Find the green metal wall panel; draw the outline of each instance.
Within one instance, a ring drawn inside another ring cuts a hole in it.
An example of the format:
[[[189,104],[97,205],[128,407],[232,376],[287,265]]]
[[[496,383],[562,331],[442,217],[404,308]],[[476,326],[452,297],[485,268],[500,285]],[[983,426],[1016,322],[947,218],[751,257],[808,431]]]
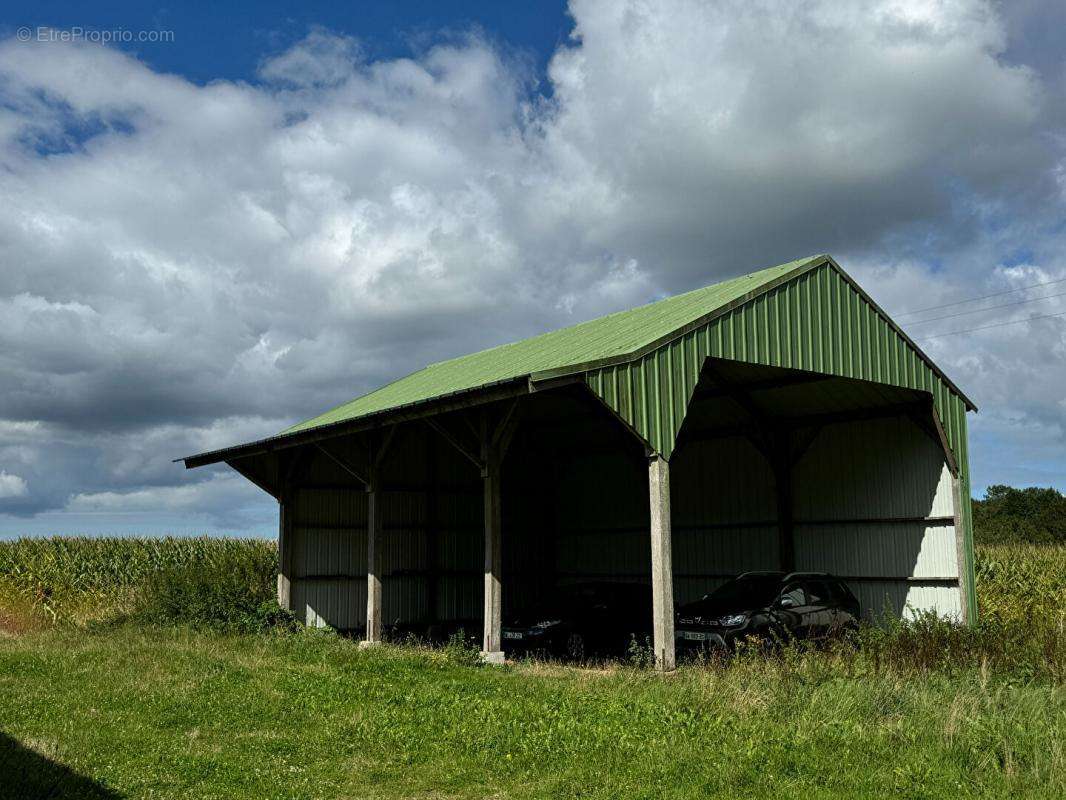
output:
[[[706,357],[717,357],[776,367],[805,370],[929,392],[944,423],[949,443],[958,458],[962,450],[964,404],[946,383],[833,266],[827,263],[759,296],[629,362],[591,369],[583,377],[595,393],[624,419],[658,452],[669,459]]]
[[[587,385],[660,454],[670,459],[706,357],[716,357],[776,367],[805,370],[929,392],[944,427],[946,437],[959,465],[967,559],[965,566],[971,609],[976,608],[973,587],[972,525],[966,428],[966,403],[867,299],[863,297],[831,263],[825,263],[671,340],[632,361],[591,369],[582,374]]]

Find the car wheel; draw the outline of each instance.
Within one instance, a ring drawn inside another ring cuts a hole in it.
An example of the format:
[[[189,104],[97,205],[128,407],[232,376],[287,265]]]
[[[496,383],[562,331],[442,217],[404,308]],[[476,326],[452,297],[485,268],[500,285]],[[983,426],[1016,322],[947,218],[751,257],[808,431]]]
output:
[[[585,655],[585,644],[582,635],[578,633],[571,633],[568,637],[566,643],[566,653],[569,658],[580,661],[584,659]]]

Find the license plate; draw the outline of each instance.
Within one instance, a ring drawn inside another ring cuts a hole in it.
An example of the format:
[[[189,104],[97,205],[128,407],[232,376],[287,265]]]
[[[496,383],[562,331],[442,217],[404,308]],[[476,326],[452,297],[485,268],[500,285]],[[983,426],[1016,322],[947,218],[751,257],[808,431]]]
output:
[[[503,638],[510,639],[523,639],[523,633],[516,631],[503,631]]]
[[[680,638],[688,640],[699,641],[709,641],[713,635],[707,632],[693,631],[680,631],[679,634]]]

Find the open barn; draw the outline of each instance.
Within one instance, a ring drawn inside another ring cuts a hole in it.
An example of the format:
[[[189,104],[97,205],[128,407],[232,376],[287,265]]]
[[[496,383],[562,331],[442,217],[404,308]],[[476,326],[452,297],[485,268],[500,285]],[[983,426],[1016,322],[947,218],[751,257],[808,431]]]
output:
[[[868,614],[928,611],[973,622],[975,611],[966,413],[976,407],[831,257],[817,255],[543,335],[432,365],[264,440],[185,458],[187,468],[224,462],[278,500],[280,510],[278,600],[310,625],[327,625],[380,642],[384,625],[400,629],[462,624],[482,629],[485,660],[502,660],[501,615],[584,580],[646,583],[653,599],[653,648],[660,669],[674,667],[674,605],[701,596],[730,577],[747,570],[828,571],[846,580]]]

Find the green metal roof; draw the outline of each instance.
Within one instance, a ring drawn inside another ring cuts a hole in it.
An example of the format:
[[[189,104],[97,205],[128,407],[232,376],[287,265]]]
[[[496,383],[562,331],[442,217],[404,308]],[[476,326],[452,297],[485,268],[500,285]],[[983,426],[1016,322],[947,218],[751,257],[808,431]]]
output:
[[[795,271],[824,260],[827,256],[812,256],[765,269],[693,291],[516,342],[433,364],[376,390],[284,430],[281,436],[330,424],[352,420],[389,409],[540,373],[563,372],[586,364],[634,354],[702,318]]]
[[[669,458],[704,360],[710,357],[808,371],[919,390],[932,395],[952,447],[964,447],[965,412],[977,408],[829,255],[818,255],[761,270],[714,285],[506,345],[431,365],[266,439],[183,458],[189,468],[231,459],[320,436],[353,423],[356,427],[414,406],[500,390],[504,397],[531,390],[562,376],[582,381],[657,452]]]

